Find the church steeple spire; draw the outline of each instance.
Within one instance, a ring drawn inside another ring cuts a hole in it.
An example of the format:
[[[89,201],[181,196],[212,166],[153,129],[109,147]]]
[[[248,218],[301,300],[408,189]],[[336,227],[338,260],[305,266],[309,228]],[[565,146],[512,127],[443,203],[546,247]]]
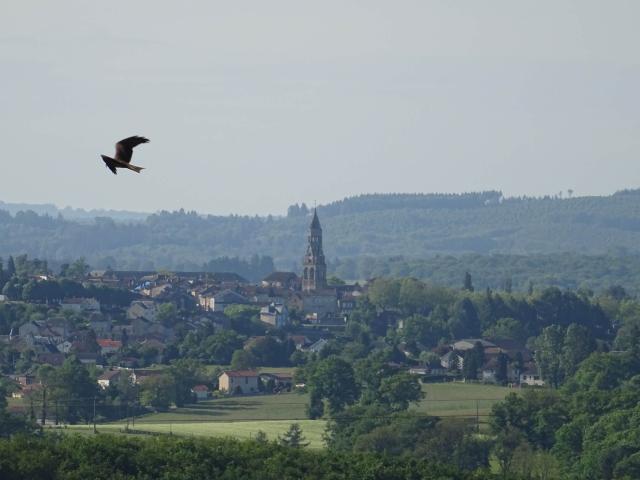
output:
[[[317,208],[314,208],[314,212],[312,221],[310,227],[312,229],[321,229],[320,223],[317,214]]]
[[[314,208],[313,218],[310,225],[307,250],[303,262],[303,270],[302,287],[304,291],[309,292],[326,288],[326,265],[322,247],[322,230],[317,213],[317,209]]]

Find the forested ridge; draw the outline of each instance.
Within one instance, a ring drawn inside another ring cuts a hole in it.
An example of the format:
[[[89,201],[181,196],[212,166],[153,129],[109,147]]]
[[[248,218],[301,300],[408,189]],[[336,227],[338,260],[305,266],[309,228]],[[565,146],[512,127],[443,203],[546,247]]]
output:
[[[41,438],[17,437],[10,440],[0,440],[0,477],[13,480],[42,479],[170,479],[317,479],[326,478],[386,480],[423,479],[473,479],[494,478],[490,473],[467,473],[448,467],[422,461],[408,462],[404,459],[372,454],[345,454],[341,452],[315,451],[283,447],[270,442],[242,442],[220,439],[134,438],[119,438],[109,434],[92,437],[51,437]]]
[[[601,197],[503,198],[499,191],[464,194],[377,194],[354,197],[317,207],[324,232],[325,255],[332,261],[368,257],[378,258],[400,256],[411,261],[440,255],[489,254],[522,255],[574,252],[591,255],[640,253],[640,191],[632,190]],[[262,217],[201,215],[183,211],[153,213],[141,221],[120,221],[104,216],[81,222],[67,219],[63,216],[39,215],[26,209],[12,214],[0,210],[0,256],[23,254],[59,263],[83,255],[92,266],[145,270],[163,268],[178,270],[197,270],[213,258],[226,257],[249,258],[255,254],[271,256],[280,270],[296,268],[303,253],[309,220],[309,208],[297,204],[290,207],[287,215]],[[353,275],[360,276],[365,272],[353,271]]]

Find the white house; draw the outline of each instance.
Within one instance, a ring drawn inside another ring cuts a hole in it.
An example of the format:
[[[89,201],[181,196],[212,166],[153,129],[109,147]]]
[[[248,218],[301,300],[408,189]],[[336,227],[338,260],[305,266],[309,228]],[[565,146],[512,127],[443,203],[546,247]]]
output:
[[[228,393],[243,393],[241,394],[256,393],[259,391],[258,385],[259,377],[257,372],[249,370],[237,370],[235,371],[224,371],[219,377],[219,390]]]
[[[520,374],[519,379],[521,385],[536,386],[544,386],[545,382],[538,373],[536,365],[533,363],[527,363]]]
[[[262,308],[260,312],[260,320],[265,323],[269,324],[277,328],[281,328],[289,324],[289,313],[287,308],[284,304],[279,304],[271,303],[270,305]]]

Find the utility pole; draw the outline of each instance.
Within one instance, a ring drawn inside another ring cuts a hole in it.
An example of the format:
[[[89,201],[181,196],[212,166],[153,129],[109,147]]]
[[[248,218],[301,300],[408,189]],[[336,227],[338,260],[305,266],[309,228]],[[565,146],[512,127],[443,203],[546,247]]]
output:
[[[93,401],[93,433],[95,434],[97,433],[96,424],[96,397],[94,394]]]
[[[135,428],[135,423],[136,409],[138,402],[138,395],[136,392],[136,399],[134,400],[132,416],[132,427]]]
[[[480,400],[476,399],[476,430],[478,434],[479,432],[479,401]]]
[[[46,387],[43,387],[43,399],[42,412],[41,425],[44,426],[46,422]]]

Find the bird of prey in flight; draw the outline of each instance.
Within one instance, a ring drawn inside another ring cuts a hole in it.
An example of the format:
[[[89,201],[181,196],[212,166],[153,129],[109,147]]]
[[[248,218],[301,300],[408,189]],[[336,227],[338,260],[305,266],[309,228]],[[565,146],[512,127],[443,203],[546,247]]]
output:
[[[144,168],[130,164],[133,152],[133,148],[140,144],[146,143],[150,142],[148,138],[137,136],[132,136],[118,142],[115,146],[116,153],[115,154],[115,159],[101,154],[101,156],[108,169],[112,171],[114,175],[117,174],[117,168],[126,168],[139,173]]]

